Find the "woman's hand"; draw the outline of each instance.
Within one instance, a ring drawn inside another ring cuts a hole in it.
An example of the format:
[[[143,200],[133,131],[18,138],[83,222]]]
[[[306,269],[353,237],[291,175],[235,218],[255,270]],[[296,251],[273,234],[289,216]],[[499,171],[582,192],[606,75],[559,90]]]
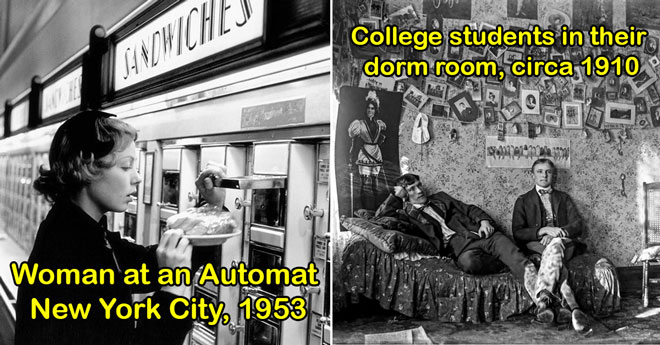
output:
[[[208,168],[201,172],[195,182],[196,186],[208,204],[222,208],[225,203],[226,192],[224,188],[219,188],[221,180],[226,177],[226,168],[223,166],[218,166],[216,167]]]
[[[192,246],[187,239],[183,237],[183,231],[178,229],[173,230],[169,230],[164,233],[156,250],[157,261],[160,268],[168,268],[172,269],[179,268],[186,268],[191,269],[191,264]],[[179,296],[190,297],[190,288],[183,284],[176,286],[163,286],[160,290]]]

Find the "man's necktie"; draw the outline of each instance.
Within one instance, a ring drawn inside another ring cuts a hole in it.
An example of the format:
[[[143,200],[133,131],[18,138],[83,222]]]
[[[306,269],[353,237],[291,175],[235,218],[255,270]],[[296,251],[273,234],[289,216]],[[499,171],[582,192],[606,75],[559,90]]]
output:
[[[553,190],[551,188],[546,190],[545,189],[541,189],[539,190],[539,194],[542,196],[547,194],[551,194]]]

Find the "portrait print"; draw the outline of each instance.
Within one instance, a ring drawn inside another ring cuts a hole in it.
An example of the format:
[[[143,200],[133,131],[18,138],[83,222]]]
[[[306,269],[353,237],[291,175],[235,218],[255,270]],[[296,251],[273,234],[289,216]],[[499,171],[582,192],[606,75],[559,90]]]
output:
[[[501,88],[490,85],[486,85],[485,90],[485,99],[484,99],[486,107],[492,107],[495,111],[499,111],[501,108]]]
[[[517,116],[522,112],[521,106],[515,101],[513,101],[505,106],[501,111],[501,112],[503,116],[506,121],[510,121],[511,120]]]
[[[491,107],[484,107],[484,121],[485,125],[489,125],[498,123],[497,119],[497,115],[495,109]]]
[[[534,19],[534,20],[538,19],[538,0],[507,0],[507,17],[512,18]]]
[[[472,16],[472,0],[451,1],[441,0],[423,0],[423,12],[429,16],[442,16],[443,18],[454,19],[459,19],[470,20]]]
[[[632,90],[630,84],[626,82],[625,82],[621,84],[619,92],[619,98],[627,100],[631,100],[632,98]]]
[[[426,81],[426,89],[425,89],[427,96],[438,102],[442,103],[446,101],[447,97],[448,86],[445,81],[437,78],[428,77]]]
[[[573,101],[577,102],[584,103],[585,101],[586,86],[583,84],[574,84],[572,88],[572,95]]]
[[[504,96],[513,98],[517,97],[519,93],[520,85],[518,78],[515,77],[510,75],[505,76],[503,92]]]
[[[474,101],[482,101],[481,83],[479,79],[475,78],[466,78],[464,85],[464,91],[469,92],[471,96]]]
[[[651,109],[651,124],[652,124],[654,128],[656,128],[660,127],[660,106],[652,106]]]
[[[510,65],[515,61],[520,61],[524,58],[522,52],[516,51],[508,50],[504,52],[503,63],[506,65]]]
[[[660,94],[659,94],[655,84],[651,84],[647,89],[647,91],[651,100],[652,103],[656,104],[660,103]]]
[[[412,106],[417,109],[419,109],[425,104],[429,97],[427,96],[414,86],[410,85],[404,94],[404,101],[408,104]]]
[[[573,0],[573,25],[572,29],[583,31],[586,31],[590,30],[591,26],[604,26],[607,30],[612,30],[613,26],[612,20],[613,16],[613,0]]]
[[[649,111],[648,110],[645,97],[635,97],[634,100],[636,114],[645,114]]]
[[[450,118],[448,109],[446,105],[438,104],[433,103],[435,104],[432,104],[432,109],[431,116],[433,117],[445,119],[449,119]]]
[[[474,122],[478,118],[479,114],[479,110],[468,92],[461,92],[449,100],[448,102],[454,114],[459,121],[464,122]]]
[[[606,104],[605,113],[605,122],[608,123],[630,125],[634,125],[636,113],[635,112],[635,105],[610,102]]]
[[[579,129],[583,128],[583,123],[582,104],[575,102],[562,102],[563,123],[563,127],[567,129]]]
[[[593,107],[590,107],[588,114],[586,118],[585,125],[594,129],[599,129],[602,119],[603,115],[603,111]]]
[[[657,37],[652,36],[648,36],[645,41],[644,49],[644,53],[648,54],[653,56],[657,54],[658,50],[658,46],[659,40]]]
[[[335,137],[335,166],[340,215],[352,216],[356,210],[363,208],[374,209],[387,197],[392,186],[387,184],[400,175],[399,162],[399,146],[398,137],[402,103],[402,93],[374,90],[349,86],[343,86],[340,91],[340,100]]]
[[[521,90],[521,102],[522,112],[526,114],[540,114],[540,94],[538,90]]]
[[[561,126],[561,115],[557,113],[557,109],[553,107],[545,107],[543,111],[543,116],[542,123],[547,126],[558,128],[562,127]]]

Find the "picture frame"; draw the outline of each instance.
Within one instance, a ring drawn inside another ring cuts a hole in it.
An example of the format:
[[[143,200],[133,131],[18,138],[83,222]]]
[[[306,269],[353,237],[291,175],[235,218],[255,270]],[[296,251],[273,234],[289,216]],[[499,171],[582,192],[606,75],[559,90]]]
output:
[[[485,107],[492,107],[496,111],[501,111],[501,104],[502,100],[501,93],[501,89],[498,87],[490,85],[486,85],[484,93],[484,103]]]
[[[621,99],[627,100],[631,100],[632,98],[632,90],[630,84],[627,82],[623,82],[620,86],[619,92],[619,96],[617,96]]]
[[[635,123],[636,112],[635,111],[635,105],[631,104],[616,103],[612,102],[607,102],[605,109],[605,122],[607,123],[629,125],[634,125]]]
[[[522,113],[522,109],[520,105],[519,105],[517,101],[512,101],[503,108],[502,108],[501,112],[503,116],[506,121],[510,121],[511,120],[517,116]]]
[[[600,127],[603,117],[603,110],[594,107],[590,107],[590,108],[585,121],[585,125],[594,129],[598,130]]]
[[[359,18],[359,24],[366,27],[369,31],[374,31],[380,29],[380,21],[379,19],[371,18]]]
[[[435,118],[448,119],[450,118],[448,107],[447,105],[442,104],[432,103],[431,117]]]
[[[520,84],[519,79],[515,77],[510,75],[507,75],[504,80],[503,88],[503,92],[504,96],[508,97],[515,98],[519,95]]]
[[[449,100],[448,101],[452,111],[458,120],[462,122],[474,122],[478,118],[479,114],[479,110],[475,103],[468,92],[461,92]]]
[[[557,113],[557,108],[551,107],[545,107],[543,110],[543,116],[542,121],[543,125],[556,128],[560,128],[561,126],[561,118],[560,114]]]
[[[657,80],[657,76],[653,68],[650,64],[645,64],[640,70],[634,77],[628,76],[627,81],[631,86],[635,94],[640,94]]]
[[[660,127],[660,105],[658,106],[652,106],[651,109],[650,117],[651,123],[654,128],[656,128]]]
[[[514,0],[507,0],[507,17],[512,18],[517,18],[537,20],[538,18],[538,0],[534,0],[526,1],[522,2]]]
[[[152,201],[154,172],[154,152],[145,152],[145,169],[144,174],[143,189],[142,202],[147,205],[151,205]]]
[[[466,76],[462,74],[458,74],[455,76],[447,76],[447,83],[459,89],[462,89],[466,78]]]
[[[521,90],[520,105],[521,103],[522,112],[525,114],[540,114],[540,92],[537,90]]]
[[[645,97],[635,97],[633,101],[634,101],[636,112],[636,114],[647,114],[648,110],[648,109]]]
[[[404,94],[403,98],[406,103],[409,104],[418,110],[425,104],[429,97],[421,91],[415,86],[410,85]]]
[[[432,77],[428,77],[426,80],[425,91],[426,95],[430,97],[433,100],[442,103],[446,102],[448,90],[449,86],[447,85],[446,81],[436,78]]]
[[[369,12],[369,16],[372,18],[381,19],[383,15],[384,0],[371,0],[370,3]]]
[[[578,102],[583,103],[585,102],[586,92],[586,85],[584,84],[574,84],[571,90],[572,90],[571,94],[574,102]]]
[[[645,41],[644,48],[644,53],[649,55],[654,56],[657,54],[659,41],[658,37],[652,36],[648,36]]]
[[[446,56],[448,60],[462,60],[463,58],[463,49],[464,49],[463,45],[458,46],[448,45],[447,52]]]
[[[660,103],[660,94],[659,94],[656,86],[654,85],[656,84],[651,84],[647,89],[647,93],[648,93],[652,103],[655,104],[656,104]]]
[[[582,103],[574,102],[562,102],[562,116],[563,128],[568,129],[583,129],[583,122]]]
[[[600,87],[598,88],[593,88],[592,91],[591,104],[592,106],[601,108],[604,106],[605,102],[605,89]]]
[[[485,125],[496,124],[498,121],[497,117],[497,113],[493,107],[484,107],[484,123]]]
[[[469,92],[473,100],[478,102],[482,101],[482,90],[481,83],[480,79],[476,78],[471,78],[467,77],[464,83],[464,91]]]
[[[655,29],[656,30],[660,29],[660,10],[654,4],[646,0],[626,0],[626,21],[625,26],[635,26],[639,28]]]
[[[523,53],[519,51],[509,50],[505,50],[503,56],[503,64],[507,65],[511,65],[514,61],[522,61],[523,59]]]

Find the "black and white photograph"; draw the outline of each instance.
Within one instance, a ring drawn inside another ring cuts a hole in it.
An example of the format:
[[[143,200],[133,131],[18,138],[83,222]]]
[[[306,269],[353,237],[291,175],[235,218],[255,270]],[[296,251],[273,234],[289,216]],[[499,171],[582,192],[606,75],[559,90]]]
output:
[[[435,101],[442,103],[446,101],[447,97],[448,87],[447,83],[443,80],[437,78],[429,77],[426,80],[426,88],[425,86],[426,95]]]
[[[569,50],[570,59],[575,65],[579,65],[584,58],[584,55],[583,50],[581,46],[570,46],[568,52]]]
[[[431,117],[445,119],[449,119],[450,117],[448,107],[447,105],[434,103],[432,105],[431,113]]]
[[[372,18],[378,19],[382,19],[383,15],[384,0],[370,0],[369,15]]]
[[[437,13],[441,14],[443,18],[452,19],[457,19],[470,20],[472,16],[472,0],[451,1],[443,0],[424,0],[423,7],[425,13]]]
[[[518,102],[514,101],[502,108],[501,113],[506,121],[510,121],[521,113],[522,111],[521,107]]]
[[[657,104],[660,103],[660,95],[657,88],[655,84],[650,84],[647,89],[646,89],[650,99],[653,104]]]
[[[586,88],[585,84],[574,84],[572,87],[571,98],[572,96],[573,101],[583,103],[585,102],[586,92]]]
[[[656,128],[660,127],[660,106],[653,106],[652,105],[650,115],[652,127]]]
[[[654,56],[657,54],[659,41],[658,37],[652,36],[647,36],[645,40],[644,49],[644,53],[650,55]]]
[[[532,19],[538,19],[538,0],[507,0],[507,17],[513,18]]]
[[[464,86],[465,80],[466,80],[466,76],[462,74],[458,74],[454,76],[447,76],[447,83],[461,90]]]
[[[607,102],[605,110],[605,122],[607,123],[629,125],[634,125],[636,116],[635,109],[635,105],[629,104],[617,103],[611,102]]]
[[[632,90],[630,84],[627,82],[623,82],[620,86],[619,92],[619,96],[617,96],[621,99],[627,100],[631,100],[632,98]]]
[[[552,127],[556,128],[560,128],[561,126],[561,114],[559,113],[557,108],[549,107],[544,107],[543,109],[542,116],[543,114],[542,121],[543,125]]]
[[[605,104],[605,88],[599,87],[597,88],[593,88],[592,91],[591,102],[591,106],[594,107],[602,108]]]
[[[425,104],[429,97],[417,88],[411,84],[405,92],[403,96],[404,101],[416,109],[419,109]]]
[[[484,88],[484,103],[486,107],[491,107],[498,111],[501,109],[501,88],[491,85],[486,85]]]
[[[459,46],[448,45],[447,50],[447,59],[450,60],[461,60],[463,57],[463,51],[464,47],[462,46],[463,45]]]
[[[522,52],[510,50],[508,50],[503,53],[503,63],[506,65],[510,65],[515,61],[521,61],[523,60],[523,56]]]
[[[653,84],[657,80],[657,76],[653,68],[650,64],[644,64],[641,68],[637,75],[633,76],[628,76],[627,80],[631,86],[635,94],[640,94],[648,87]]]
[[[540,114],[540,110],[541,106],[540,101],[540,94],[538,90],[521,90],[521,106],[523,114]]]
[[[635,97],[634,100],[636,114],[646,114],[648,113],[648,109],[645,97]]]
[[[468,92],[462,92],[448,100],[448,104],[449,104],[454,115],[460,122],[474,122],[478,118],[479,114],[479,110],[477,106]]]
[[[478,102],[482,101],[482,90],[481,83],[480,79],[469,77],[465,79],[463,90],[469,93],[470,93],[472,100]]]
[[[507,74],[504,80],[503,87],[503,95],[507,97],[514,98],[518,97],[518,96],[520,92],[520,82],[518,78],[510,74]]]
[[[393,12],[387,15],[387,20],[386,25],[396,26],[400,28],[410,29],[415,28],[423,24],[418,14],[415,9],[412,5],[408,5]]]
[[[494,108],[486,106],[485,108],[484,106],[484,121],[485,125],[487,125],[496,124],[498,121],[497,117],[497,113]]]
[[[602,26],[609,30],[613,30],[613,4],[614,0],[572,0],[573,12],[572,18],[573,20],[572,29],[584,31],[589,31],[592,26]]]
[[[541,27],[552,30],[559,34],[564,26],[571,27],[571,20],[569,15],[562,11],[558,9],[554,8],[547,9],[541,22]]]
[[[600,127],[602,121],[603,115],[603,111],[599,109],[592,107],[590,107],[587,116],[586,115],[585,125],[594,129],[598,130]]]
[[[632,26],[649,29],[660,30],[660,8],[655,0],[625,0],[626,8],[625,7],[626,18],[626,26]]]
[[[562,102],[562,122],[563,128],[568,129],[579,129],[583,128],[583,104],[575,102]]]

